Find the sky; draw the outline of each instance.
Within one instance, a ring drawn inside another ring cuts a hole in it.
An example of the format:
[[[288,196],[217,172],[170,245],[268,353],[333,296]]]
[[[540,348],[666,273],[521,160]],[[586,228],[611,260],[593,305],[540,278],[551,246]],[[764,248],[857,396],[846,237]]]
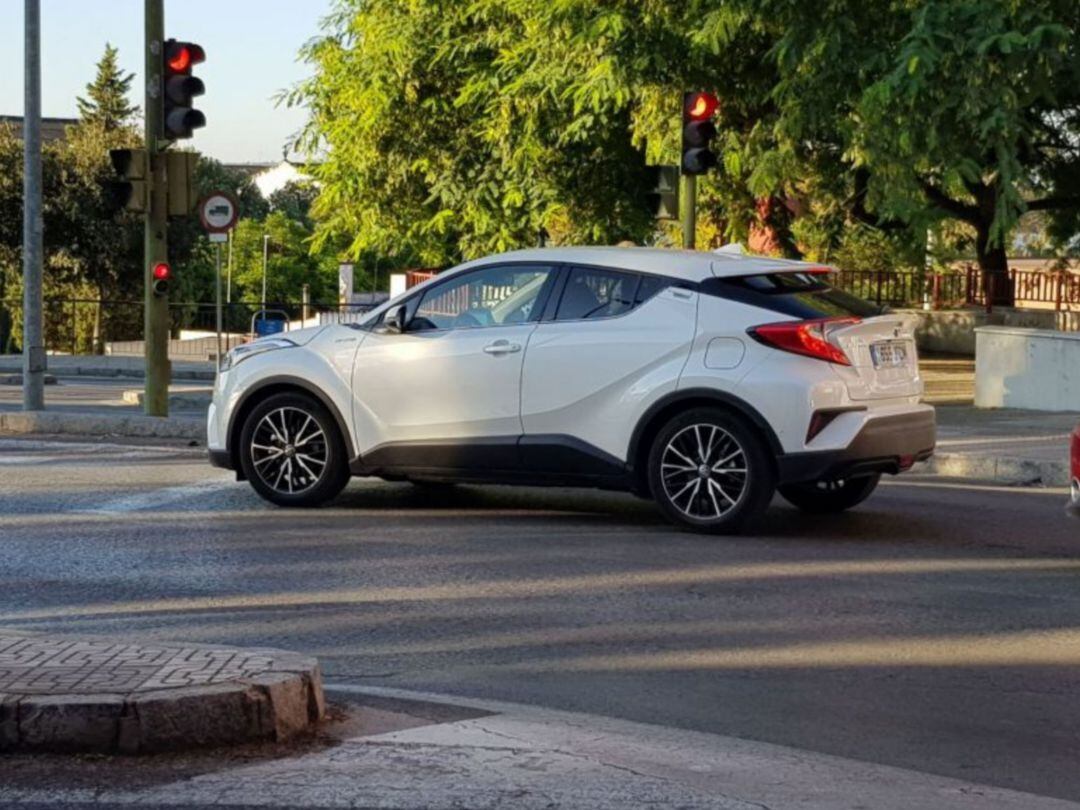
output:
[[[304,125],[305,111],[275,106],[273,95],[311,74],[310,66],[296,60],[300,45],[318,33],[320,19],[328,12],[331,0],[165,0],[165,36],[202,44],[207,60],[194,71],[206,84],[206,93],[194,105],[205,113],[208,124],[187,143],[200,152],[226,162],[270,162],[280,160],[287,142]],[[42,40],[42,115],[48,117],[77,117],[76,97],[85,94],[85,86],[92,78],[107,41],[118,48],[121,69],[137,74],[132,84],[132,101],[142,106],[143,80],[143,0],[41,0]],[[24,104],[23,71],[24,49],[24,0],[0,0],[0,115],[22,115]]]

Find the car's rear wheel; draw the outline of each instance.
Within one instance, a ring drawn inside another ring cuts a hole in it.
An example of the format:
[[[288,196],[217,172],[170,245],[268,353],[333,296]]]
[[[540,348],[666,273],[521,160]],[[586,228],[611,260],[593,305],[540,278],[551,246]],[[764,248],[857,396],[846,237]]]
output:
[[[271,396],[256,406],[245,419],[240,438],[240,454],[243,470],[254,489],[265,499],[282,506],[303,507],[317,506],[338,495],[350,478],[344,441],[334,419],[323,405],[311,396],[298,393],[283,393]]]
[[[775,472],[764,443],[757,433],[740,418],[719,408],[704,407],[690,410],[674,417],[661,428],[653,443],[648,460],[649,483],[652,495],[666,515],[678,524],[699,532],[716,533],[734,532],[766,510],[775,490]]]
[[[871,495],[879,483],[880,473],[871,475],[825,480],[814,482],[783,485],[779,487],[780,494],[791,504],[806,512],[819,514],[836,513],[849,509],[861,503]]]

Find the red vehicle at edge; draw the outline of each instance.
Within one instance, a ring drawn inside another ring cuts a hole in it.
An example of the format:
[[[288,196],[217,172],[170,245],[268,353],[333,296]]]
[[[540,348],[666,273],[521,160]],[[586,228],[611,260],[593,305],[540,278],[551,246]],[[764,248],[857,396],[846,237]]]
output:
[[[1071,441],[1071,500],[1068,508],[1071,514],[1076,517],[1080,517],[1080,425],[1078,425],[1072,434]]]

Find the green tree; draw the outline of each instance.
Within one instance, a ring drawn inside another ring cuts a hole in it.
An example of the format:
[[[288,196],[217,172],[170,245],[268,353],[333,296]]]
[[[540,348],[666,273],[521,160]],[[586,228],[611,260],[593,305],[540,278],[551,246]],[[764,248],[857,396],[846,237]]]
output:
[[[301,222],[310,227],[312,223],[310,212],[312,206],[318,194],[318,187],[310,181],[293,181],[287,182],[282,188],[271,193],[268,202],[271,210],[283,212],[289,219]]]
[[[1007,232],[1025,210],[1052,210],[1062,239],[1077,229],[1074,184],[1080,180],[1077,114],[1080,7],[1070,0],[886,0],[792,3],[788,0],[705,0],[683,5],[654,0],[562,1],[338,0],[322,37],[303,50],[316,74],[288,97],[312,113],[303,145],[327,158],[318,169],[317,237],[349,236],[353,253],[369,248],[430,264],[532,242],[541,227],[559,240],[600,241],[644,237],[652,226],[640,213],[642,155],[652,162],[675,162],[678,152],[678,106],[683,89],[712,89],[720,95],[720,170],[702,184],[702,210],[709,234],[743,237],[754,223],[779,229],[781,247],[829,255],[851,228],[871,226],[889,237],[861,241],[908,255],[920,251],[928,228],[951,233],[950,219],[967,224],[983,269],[1002,271]]]
[[[98,62],[96,76],[93,82],[86,84],[86,97],[78,97],[77,102],[80,121],[86,124],[99,125],[107,130],[118,129],[127,125],[139,110],[138,106],[129,103],[128,94],[134,77],[133,73],[124,74],[119,68],[117,61],[118,50],[110,44],[106,43],[104,54]]]
[[[333,253],[321,252],[313,253],[310,249],[311,232],[302,222],[291,219],[280,211],[273,211],[262,221],[247,219],[240,221],[233,235],[233,267],[234,301],[257,303],[261,301],[263,273],[263,237],[268,236],[266,280],[267,284],[267,303],[297,304],[301,301],[303,285],[309,286],[312,301],[332,301],[336,299],[337,285],[337,261]]]

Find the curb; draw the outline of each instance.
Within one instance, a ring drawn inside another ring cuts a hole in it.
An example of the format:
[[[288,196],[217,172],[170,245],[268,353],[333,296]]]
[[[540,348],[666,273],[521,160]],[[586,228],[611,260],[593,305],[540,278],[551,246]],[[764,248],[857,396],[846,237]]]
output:
[[[0,434],[67,434],[101,436],[108,435],[147,438],[171,438],[190,439],[206,442],[206,423],[204,417],[153,417],[135,414],[121,415],[43,411],[45,412],[0,412]]]
[[[988,483],[1012,486],[1026,486],[1039,485],[1049,487],[1068,487],[1072,481],[1068,461],[1037,460],[1019,457],[982,455],[959,453],[936,453],[931,459],[916,466],[914,471],[952,478],[963,478]]]
[[[138,754],[258,742],[285,741],[325,718],[326,706],[319,663],[314,658],[276,649],[246,649],[209,645],[185,647],[156,644],[142,646],[103,639],[42,635],[20,631],[0,635],[0,657],[8,685],[0,696],[0,752]],[[216,669],[234,668],[235,676],[202,683]],[[119,679],[135,687],[107,692]],[[39,686],[43,682],[62,685],[53,693]],[[93,656],[113,669],[95,669]],[[162,683],[163,679],[177,682],[175,689]],[[83,692],[66,684],[83,684]],[[19,665],[24,658],[34,663]]]
[[[170,410],[201,410],[205,412],[211,404],[213,388],[207,388],[203,390],[195,390],[173,393],[168,396],[168,406]],[[141,389],[131,389],[123,392],[122,398],[125,403],[142,407],[145,400],[145,392]]]
[[[52,368],[48,373],[60,378],[85,376],[90,377],[120,377],[136,379],[145,379],[145,371],[140,368],[124,368],[113,366],[80,365],[80,366],[63,366]],[[212,382],[216,379],[214,370],[178,369],[173,368],[170,375],[172,381],[207,381]],[[0,364],[0,374],[9,374],[21,373],[21,369],[9,368]]]

